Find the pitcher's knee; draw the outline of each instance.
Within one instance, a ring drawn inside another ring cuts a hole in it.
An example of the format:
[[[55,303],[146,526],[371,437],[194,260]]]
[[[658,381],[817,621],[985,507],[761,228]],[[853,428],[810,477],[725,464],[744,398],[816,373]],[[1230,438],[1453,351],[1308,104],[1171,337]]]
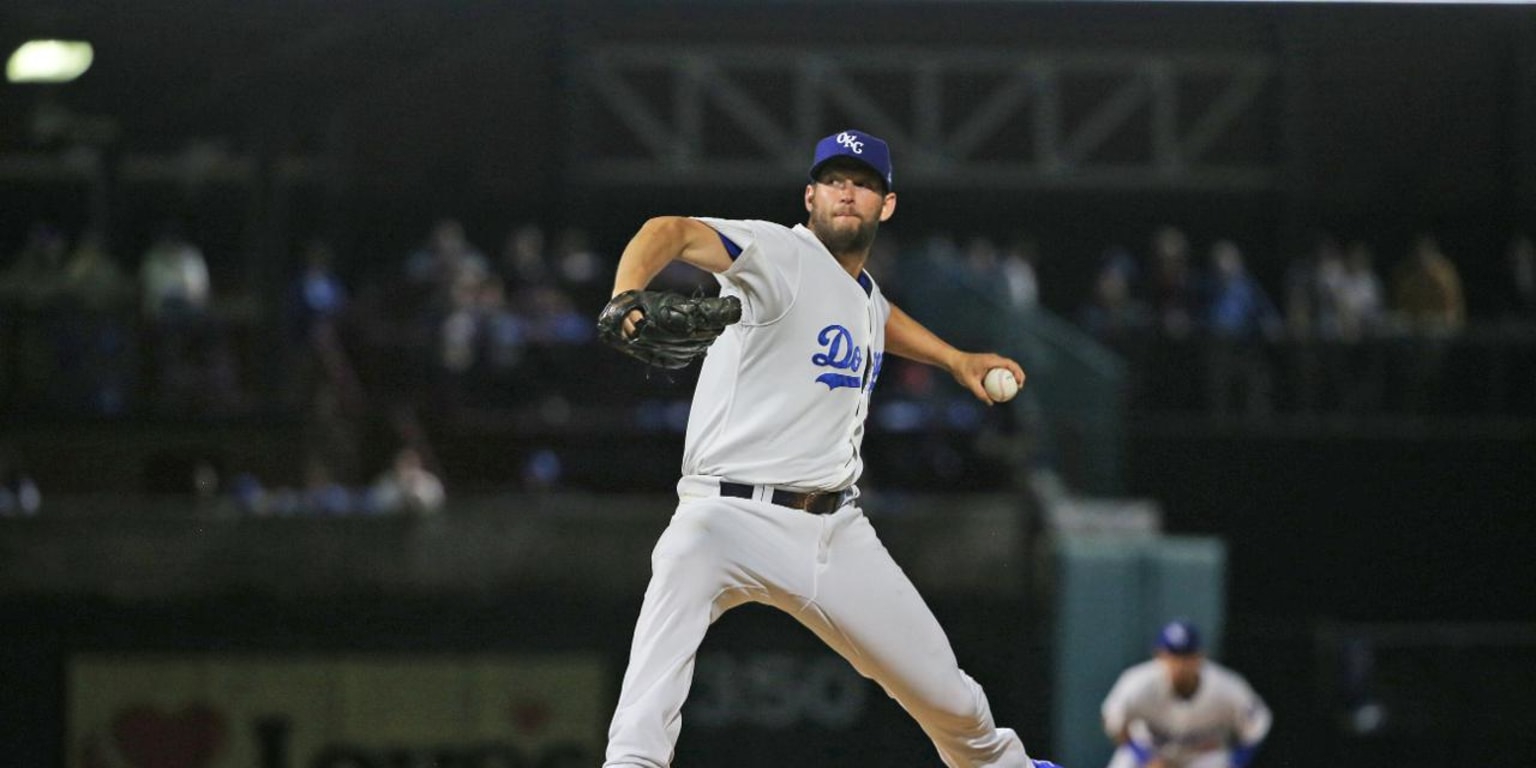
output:
[[[952,733],[968,733],[990,731],[992,727],[990,707],[984,692],[977,682],[962,673],[959,684],[952,686],[945,695],[929,702],[929,718],[933,726]]]

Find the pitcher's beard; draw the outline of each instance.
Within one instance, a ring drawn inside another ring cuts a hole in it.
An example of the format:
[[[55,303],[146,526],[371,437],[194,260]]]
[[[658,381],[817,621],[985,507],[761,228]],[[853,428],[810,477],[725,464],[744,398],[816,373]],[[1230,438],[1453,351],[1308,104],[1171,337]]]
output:
[[[834,227],[831,220],[813,219],[811,226],[813,232],[828,250],[835,255],[867,252],[871,248],[879,227],[879,221],[861,222],[857,228],[852,230]]]

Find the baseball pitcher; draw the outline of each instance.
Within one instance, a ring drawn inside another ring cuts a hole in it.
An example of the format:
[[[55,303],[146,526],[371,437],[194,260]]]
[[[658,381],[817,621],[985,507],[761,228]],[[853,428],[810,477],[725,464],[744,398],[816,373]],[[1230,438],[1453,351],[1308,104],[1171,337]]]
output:
[[[671,764],[698,648],[709,626],[727,611],[748,601],[772,605],[802,623],[902,705],[930,738],[944,764],[953,768],[1033,768],[1053,765],[1030,759],[1015,731],[996,726],[984,690],[960,668],[949,641],[921,596],[887,552],[858,504],[862,444],[871,395],[887,352],[944,369],[976,396],[990,403],[982,382],[990,370],[1001,367],[1021,383],[1025,375],[1017,362],[995,354],[958,351],[888,301],[864,267],[878,228],[896,209],[887,142],[861,131],[847,129],[817,143],[803,200],[809,220],[792,228],[763,221],[662,217],[646,221],[619,257],[611,300],[597,321],[604,341],[648,364],[676,368],[703,357],[686,431],[678,507],[652,552],[652,575],[634,631],[629,661],[609,731],[606,768],[663,768]],[[646,290],[653,277],[676,259],[714,274],[722,288],[718,297],[685,298]]]

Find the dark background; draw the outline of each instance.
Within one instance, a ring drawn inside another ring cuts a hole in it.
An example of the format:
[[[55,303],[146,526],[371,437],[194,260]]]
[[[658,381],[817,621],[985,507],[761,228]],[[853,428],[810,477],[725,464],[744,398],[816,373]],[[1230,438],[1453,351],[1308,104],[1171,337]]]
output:
[[[1033,234],[1041,242],[1041,303],[1068,317],[1082,301],[1102,250],[1113,243],[1141,251],[1155,226],[1175,222],[1201,245],[1226,236],[1242,242],[1252,270],[1273,287],[1318,229],[1373,242],[1384,270],[1402,259],[1415,235],[1432,232],[1461,271],[1473,324],[1496,319],[1504,247],[1512,233],[1536,231],[1536,8],[1482,4],[903,2],[808,3],[289,1],[200,3],[18,2],[0,8],[0,51],[39,35],[91,39],[97,62],[82,80],[62,86],[0,86],[0,265],[21,247],[33,222],[103,230],[121,265],[131,270],[162,221],[179,218],[206,251],[218,290],[270,307],[299,261],[297,244],[318,235],[335,244],[342,274],[355,285],[394,272],[437,219],[456,216],[488,251],[518,223],[585,227],[600,252],[614,255],[645,217],[672,212],[794,221],[800,214],[798,174],[695,185],[635,185],[583,173],[620,129],[589,106],[575,76],[586,56],[609,45],[763,47],[830,52],[904,46],[918,49],[1267,55],[1277,70],[1220,153],[1272,170],[1269,183],[1240,188],[1139,185],[992,185],[957,179],[903,186],[890,235],[912,244],[931,234]],[[1536,380],[1516,379],[1512,406],[1391,414],[1364,422],[1234,424],[1165,404],[1133,403],[1126,416],[1124,495],[1156,499],[1171,532],[1220,535],[1230,544],[1227,656],[1281,712],[1265,765],[1300,765],[1319,757],[1343,765],[1475,756],[1495,765],[1524,764],[1512,731],[1453,717],[1421,735],[1360,736],[1337,724],[1328,629],[1337,625],[1498,626],[1536,622],[1536,415],[1528,405]],[[0,433],[24,447],[53,509],[75,494],[140,493],[144,459],[187,446],[217,446],[231,460],[296,473],[288,445],[304,436],[302,416],[270,411],[242,420],[128,418],[107,423],[16,408],[0,413]],[[531,449],[548,444],[569,451],[579,490],[667,492],[680,440],[674,435],[627,435],[578,418],[579,430],[530,433],[515,421],[433,434],[450,486],[493,493]],[[4,611],[28,630],[10,658],[38,690],[57,681],[39,672],[73,646],[178,649],[202,643],[286,648],[195,604],[104,605],[66,593],[8,598]],[[178,159],[209,151],[265,163],[305,157],[308,171],[290,184],[259,174],[238,182],[110,175],[97,186],[52,164],[83,150],[109,164],[134,155]],[[1474,642],[1456,648],[1462,667],[1428,651],[1400,663],[1427,676],[1398,690],[1408,712],[1428,699],[1477,695],[1472,683],[1530,666],[1529,643],[1488,674],[1477,663],[1488,651]],[[388,597],[341,611],[350,622],[375,622],[420,647],[494,645],[490,630],[444,623],[441,635],[400,629],[436,620],[444,604],[386,608]],[[371,647],[362,631],[325,629],[326,610],[254,600],[253,614],[301,623],[317,647]],[[993,603],[985,596],[939,603],[958,638],[987,638]],[[1487,359],[1462,348],[1447,368],[1450,381],[1480,381]],[[873,470],[906,467],[928,444],[894,439]],[[1469,703],[1467,712],[1519,708],[1530,693],[1492,686],[1495,700]],[[994,485],[999,477],[962,437],[953,449],[977,462],[965,482]],[[996,695],[1003,708],[1043,723],[1038,708],[1019,693]],[[1028,665],[998,661],[998,676],[1045,684]],[[626,619],[592,628],[569,616],[567,633],[627,631]],[[683,397],[687,381],[645,383],[652,396]],[[955,476],[915,471],[907,479],[942,489]],[[622,617],[627,598],[607,595],[594,603]],[[1147,137],[1133,133],[1109,142],[1131,154]],[[724,636],[752,646],[751,632],[724,623]],[[522,594],[508,604],[546,606],[544,598]],[[615,458],[617,440],[637,452],[633,461]],[[810,138],[844,126],[814,125]]]
[[[49,102],[82,119],[75,136],[110,123],[109,151],[180,152],[197,142],[255,156],[288,154],[324,158],[325,170],[285,211],[268,213],[290,239],[321,231],[338,237],[353,270],[395,259],[441,215],[461,216],[487,248],[516,220],[585,226],[613,248],[648,214],[708,207],[722,215],[799,215],[794,176],[740,186],[618,188],[573,178],[576,158],[603,150],[580,141],[592,126],[573,123],[578,92],[572,72],[592,50],[614,44],[865,50],[924,45],[943,51],[1253,53],[1274,57],[1278,74],[1240,130],[1247,151],[1278,171],[1274,185],[1242,194],[1152,188],[1128,191],[904,188],[897,232],[1029,230],[1040,234],[1060,286],[1080,286],[1080,265],[1111,241],[1139,249],[1152,226],[1175,221],[1202,242],[1223,234],[1241,238],[1261,271],[1274,274],[1315,227],[1372,239],[1389,262],[1420,230],[1438,233],[1474,284],[1486,284],[1508,232],[1530,226],[1533,192],[1532,11],[1519,5],[1437,4],[1422,7],[1324,3],[883,3],[815,4],[540,2],[430,4],[403,1],[354,3],[174,4],[10,3],[4,13],[4,43],[50,34],[94,40],[98,64],[83,79],[62,87],[7,86],[0,149],[60,149],[72,132],[41,139],[32,125],[38,104]],[[114,241],[126,255],[141,250],[157,220],[171,214],[198,214],[196,233],[227,260],[287,254],[290,248],[252,233],[246,191],[149,185],[115,193],[106,214]],[[29,221],[42,216],[76,230],[91,212],[75,189],[12,182],[0,242],[14,251]]]

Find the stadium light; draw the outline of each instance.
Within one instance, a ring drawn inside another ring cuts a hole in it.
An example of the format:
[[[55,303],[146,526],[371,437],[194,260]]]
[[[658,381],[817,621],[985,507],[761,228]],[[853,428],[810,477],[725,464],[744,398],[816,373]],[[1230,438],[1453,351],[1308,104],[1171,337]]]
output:
[[[14,83],[63,83],[72,81],[88,70],[95,54],[89,42],[66,40],[48,39],[27,41],[12,53],[6,65],[7,81]]]

